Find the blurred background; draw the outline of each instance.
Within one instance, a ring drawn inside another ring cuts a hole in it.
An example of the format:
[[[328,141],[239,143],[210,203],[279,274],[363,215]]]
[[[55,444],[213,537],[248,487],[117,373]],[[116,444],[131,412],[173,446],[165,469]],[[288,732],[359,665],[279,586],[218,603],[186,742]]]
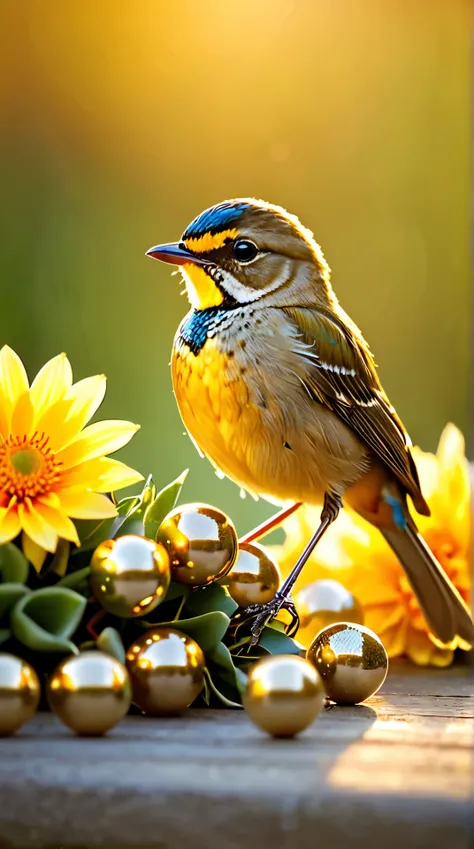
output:
[[[129,418],[143,427],[121,457],[145,473],[152,471],[159,487],[190,466],[184,497],[214,503],[230,513],[242,533],[274,510],[267,503],[241,499],[233,483],[218,480],[209,464],[198,456],[179,419],[172,392],[168,363],[174,332],[187,307],[170,268],[145,258],[146,249],[159,242],[178,239],[188,222],[204,208],[229,197],[253,195],[285,206],[313,230],[332,268],[334,285],[343,306],[360,325],[375,353],[383,383],[416,443],[432,451],[447,420],[468,431],[469,311],[469,0],[264,0],[139,0],[3,0],[1,4],[0,101],[0,178],[2,189],[0,240],[1,303],[0,338],[20,353],[31,375],[50,357],[65,349],[79,378],[104,371],[110,382],[100,417]]]

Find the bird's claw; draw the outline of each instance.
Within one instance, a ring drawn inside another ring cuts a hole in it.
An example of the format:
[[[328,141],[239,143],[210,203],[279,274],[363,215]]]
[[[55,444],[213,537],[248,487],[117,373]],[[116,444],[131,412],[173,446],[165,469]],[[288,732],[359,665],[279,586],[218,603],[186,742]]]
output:
[[[291,598],[287,598],[277,593],[271,601],[263,605],[252,605],[239,612],[236,616],[236,621],[238,618],[238,625],[246,623],[250,624],[251,642],[251,646],[257,645],[264,629],[278,614],[283,609],[288,611],[291,617],[290,623],[284,627],[288,636],[294,636],[299,626],[299,618],[294,603]]]

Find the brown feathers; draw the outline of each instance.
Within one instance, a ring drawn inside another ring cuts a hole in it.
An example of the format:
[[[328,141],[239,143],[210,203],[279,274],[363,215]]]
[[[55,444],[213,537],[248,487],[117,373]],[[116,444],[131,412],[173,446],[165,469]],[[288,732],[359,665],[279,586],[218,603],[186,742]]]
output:
[[[335,315],[305,308],[287,307],[283,310],[297,326],[302,344],[298,353],[308,361],[305,383],[317,402],[326,405],[357,433],[360,437],[394,474],[405,490],[410,494],[418,511],[428,516],[429,509],[421,493],[417,472],[410,453],[407,433],[383,390],[375,370],[375,366],[368,347],[360,334],[356,336],[352,329]]]

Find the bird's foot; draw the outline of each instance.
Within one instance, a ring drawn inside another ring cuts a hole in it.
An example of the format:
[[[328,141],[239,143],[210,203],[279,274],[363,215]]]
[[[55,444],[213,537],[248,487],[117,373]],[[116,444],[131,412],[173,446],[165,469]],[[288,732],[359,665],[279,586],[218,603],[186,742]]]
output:
[[[245,624],[250,625],[251,641],[251,646],[258,645],[263,630],[278,614],[282,610],[286,610],[290,615],[290,621],[285,627],[285,631],[290,638],[295,635],[298,629],[299,623],[299,618],[294,603],[290,597],[288,598],[277,592],[274,598],[269,602],[263,605],[252,605],[238,612],[233,618],[236,626],[239,627]]]

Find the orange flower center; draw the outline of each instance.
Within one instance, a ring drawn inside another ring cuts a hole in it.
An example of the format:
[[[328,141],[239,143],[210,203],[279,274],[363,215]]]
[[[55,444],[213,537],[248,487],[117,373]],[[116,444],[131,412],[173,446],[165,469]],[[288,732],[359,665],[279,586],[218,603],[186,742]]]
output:
[[[50,491],[59,478],[59,469],[61,464],[56,461],[53,453],[48,446],[49,438],[44,433],[40,435],[36,433],[30,438],[9,436],[0,446],[0,489],[4,496],[16,496],[18,501],[22,501],[26,498],[34,498]]]

